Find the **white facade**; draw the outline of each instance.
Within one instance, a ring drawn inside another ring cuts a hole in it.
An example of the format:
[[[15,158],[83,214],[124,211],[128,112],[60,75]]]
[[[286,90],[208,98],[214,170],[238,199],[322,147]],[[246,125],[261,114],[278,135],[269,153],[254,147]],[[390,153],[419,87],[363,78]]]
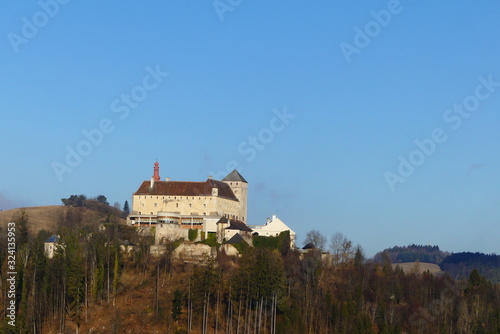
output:
[[[279,236],[280,233],[286,231],[290,231],[290,247],[293,248],[295,247],[295,243],[296,233],[292,230],[281,220],[274,214],[271,219],[268,218],[266,225],[248,225],[253,230],[253,234],[256,235],[269,237],[271,236],[276,237],[274,236]]]
[[[48,259],[52,259],[54,256],[58,247],[62,247],[63,246],[59,244],[60,239],[59,236],[54,235],[48,239],[44,242],[44,252],[46,256]]]

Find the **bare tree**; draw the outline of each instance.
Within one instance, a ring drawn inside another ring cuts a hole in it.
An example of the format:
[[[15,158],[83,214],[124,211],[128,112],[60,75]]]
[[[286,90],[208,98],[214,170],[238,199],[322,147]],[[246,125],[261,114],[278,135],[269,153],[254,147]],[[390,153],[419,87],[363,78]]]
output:
[[[336,263],[343,263],[348,261],[353,258],[355,251],[353,247],[352,241],[351,241],[345,236],[342,233],[338,232],[331,236],[330,241],[330,250],[333,256]]]
[[[317,230],[313,229],[306,234],[306,237],[304,241],[304,245],[306,245],[310,243],[314,245],[314,247],[322,251],[324,251],[326,244],[326,238]]]

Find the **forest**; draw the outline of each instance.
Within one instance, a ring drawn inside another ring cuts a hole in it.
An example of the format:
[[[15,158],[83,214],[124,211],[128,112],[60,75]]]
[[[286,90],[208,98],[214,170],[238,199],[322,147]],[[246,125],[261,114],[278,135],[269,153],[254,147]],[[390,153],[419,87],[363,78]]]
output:
[[[384,256],[388,256],[393,263],[416,262],[416,261],[436,264],[440,266],[442,270],[447,272],[453,279],[466,279],[472,272],[475,269],[488,280],[496,283],[500,283],[500,256],[495,254],[489,254],[465,252],[452,253],[441,251],[438,246],[432,246],[416,245],[415,244],[408,246],[397,246],[386,249],[382,252],[377,253],[373,260],[381,264]]]
[[[16,328],[7,323],[7,253],[5,247],[0,247],[0,333],[298,333],[500,333],[500,285],[490,282],[475,269],[465,279],[455,280],[448,275],[438,276],[416,271],[406,274],[399,268],[393,269],[389,255],[383,254],[380,263],[367,260],[360,247],[352,248],[350,242],[344,243],[344,251],[326,256],[319,249],[293,250],[283,246],[287,242],[258,240],[253,247],[238,246],[242,256],[229,256],[220,250],[216,257],[200,259],[199,263],[188,263],[174,259],[173,251],[180,241],[167,244],[167,251],[160,257],[152,257],[148,251],[154,239],[120,222],[119,215],[104,213],[98,224],[85,218],[83,206],[65,206],[57,225],[57,231],[41,231],[33,236],[27,227],[31,218],[21,210],[15,220],[17,229],[16,294]],[[64,244],[51,260],[45,256],[43,243],[53,232],[59,235]],[[6,229],[1,229],[0,240],[6,240]],[[134,251],[126,252],[124,245],[134,245]]]

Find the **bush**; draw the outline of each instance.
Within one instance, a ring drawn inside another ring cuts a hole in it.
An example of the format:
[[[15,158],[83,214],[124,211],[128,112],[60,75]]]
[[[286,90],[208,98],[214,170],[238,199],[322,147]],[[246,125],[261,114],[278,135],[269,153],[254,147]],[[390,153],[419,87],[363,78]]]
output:
[[[275,250],[280,250],[282,255],[286,255],[290,248],[290,235],[289,231],[284,231],[279,234],[279,236],[258,236],[256,235],[252,237],[253,245],[255,248],[259,248]]]
[[[220,245],[217,241],[216,237],[216,233],[212,232],[208,232],[206,235],[206,239],[203,240],[198,243],[200,243],[208,245],[211,247],[217,247]],[[206,233],[202,232],[202,236]]]
[[[253,236],[252,238],[253,242],[253,246],[256,248],[277,249],[278,249],[279,239],[279,237]]]
[[[198,234],[198,230],[196,229],[189,229],[188,233],[188,237],[189,241],[193,242],[194,241],[196,240]]]
[[[236,244],[232,244],[238,251],[240,254],[244,254],[249,248],[250,246],[246,243],[248,242],[243,241],[241,242]]]

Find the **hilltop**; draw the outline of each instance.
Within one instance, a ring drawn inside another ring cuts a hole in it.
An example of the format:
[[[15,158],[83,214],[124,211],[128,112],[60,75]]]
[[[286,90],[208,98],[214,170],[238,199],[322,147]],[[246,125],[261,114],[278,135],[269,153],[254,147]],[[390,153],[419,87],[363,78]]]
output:
[[[375,262],[382,263],[384,254],[388,255],[392,263],[399,263],[414,262],[418,261],[423,262],[439,265],[451,253],[447,252],[441,251],[438,246],[431,246],[417,245],[413,244],[408,246],[395,246],[391,248],[388,248],[376,254],[374,258]]]
[[[56,205],[49,205],[47,206],[25,207],[7,210],[0,212],[0,228],[5,229],[8,222],[15,221],[20,217],[22,212],[24,211],[28,218],[28,222],[27,227],[30,234],[35,235],[41,230],[45,230],[54,233],[57,229],[58,223],[63,222],[70,216],[77,214],[84,223],[101,223],[106,221],[106,219],[109,215],[109,213],[102,212],[94,207],[88,207],[75,208],[70,206]],[[125,218],[117,217],[119,223],[125,223]]]
[[[64,212],[65,206],[50,205],[48,206],[26,207],[18,208],[2,211],[0,213],[0,228],[5,228],[6,224],[9,222],[17,220],[23,210],[25,211],[29,219],[28,228],[29,232],[34,234],[43,229],[50,231],[54,230],[56,227],[58,219]]]
[[[475,268],[488,280],[496,283],[500,283],[500,256],[495,254],[471,253],[467,252],[457,253],[451,253],[440,250],[438,246],[411,245],[407,246],[396,246],[385,250],[376,254],[373,262],[381,264],[388,260],[392,263],[394,267],[398,265],[406,272],[411,272],[415,267],[415,263],[419,262],[420,271],[429,270],[431,273],[442,274],[438,268],[447,273],[453,278],[459,280],[467,279]]]

